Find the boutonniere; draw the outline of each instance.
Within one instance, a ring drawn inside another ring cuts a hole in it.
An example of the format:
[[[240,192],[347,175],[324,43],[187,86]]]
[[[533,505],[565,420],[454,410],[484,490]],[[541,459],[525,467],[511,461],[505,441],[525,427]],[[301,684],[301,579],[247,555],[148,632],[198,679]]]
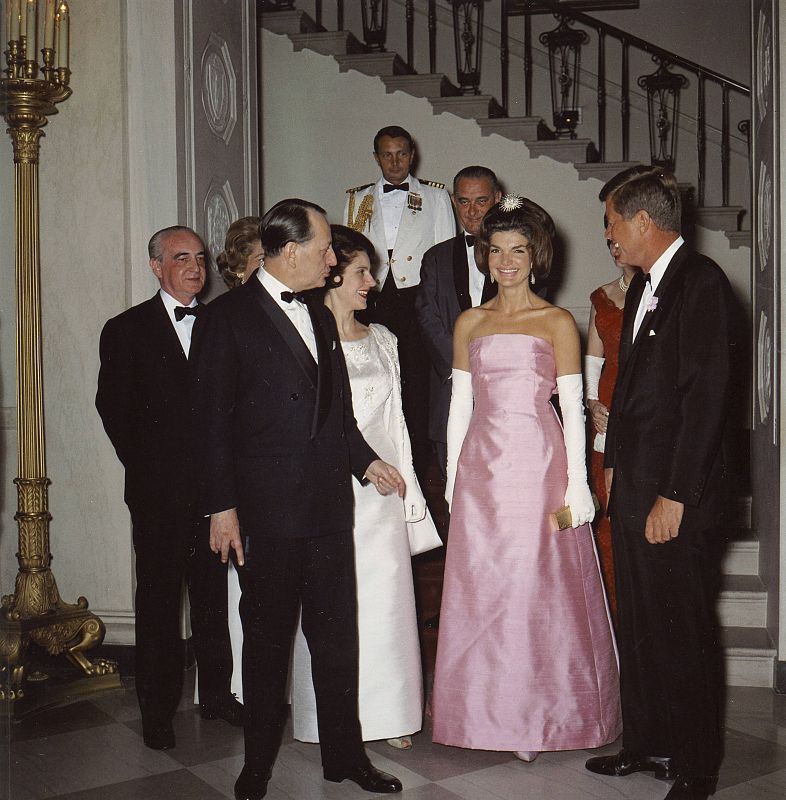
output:
[[[407,197],[407,208],[413,211],[413,213],[417,212],[422,210],[422,196],[415,192],[408,192]]]
[[[655,294],[646,300],[645,307],[645,312],[653,312],[657,307],[659,299]]]

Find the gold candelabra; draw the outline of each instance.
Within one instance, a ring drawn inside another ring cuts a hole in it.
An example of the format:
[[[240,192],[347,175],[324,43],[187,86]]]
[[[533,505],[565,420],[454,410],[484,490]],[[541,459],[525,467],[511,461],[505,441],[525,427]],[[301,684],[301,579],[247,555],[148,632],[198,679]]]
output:
[[[49,116],[57,113],[57,105],[71,96],[69,60],[69,9],[65,0],[41,0],[43,14],[39,14],[39,0],[6,0],[6,67],[0,80],[0,112],[5,118],[13,144],[15,172],[16,306],[16,384],[18,477],[14,481],[17,487],[18,569],[14,594],[3,596],[0,608],[0,699],[3,713],[18,717],[40,707],[61,704],[89,692],[120,686],[116,663],[103,659],[89,660],[84,652],[102,643],[105,629],[101,620],[89,611],[84,596],[71,605],[62,601],[51,568],[48,498],[44,429],[39,236],[39,143]],[[31,644],[35,645],[51,657],[64,655],[77,667],[76,676],[50,676]],[[42,42],[40,67],[36,56],[38,40]]]

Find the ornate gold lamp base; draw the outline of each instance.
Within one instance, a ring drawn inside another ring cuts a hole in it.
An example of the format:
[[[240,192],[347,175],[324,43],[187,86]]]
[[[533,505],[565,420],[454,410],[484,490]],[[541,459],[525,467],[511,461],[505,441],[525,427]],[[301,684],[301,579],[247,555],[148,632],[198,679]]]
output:
[[[75,605],[62,602],[50,564],[49,539],[48,478],[26,479],[16,478],[19,511],[15,516],[19,526],[20,564],[14,595],[3,596],[0,608],[0,713],[18,719],[38,710],[75,701],[95,692],[121,688],[116,662],[101,658],[90,661],[85,652],[101,644],[105,631],[104,623],[88,610],[88,601],[81,596]],[[71,667],[66,670],[52,657],[65,656]]]
[[[39,709],[70,702],[92,692],[121,687],[116,663],[103,659],[89,660],[84,653],[102,642],[106,627],[89,609],[84,596],[73,605],[62,602],[51,569],[48,499],[44,432],[39,239],[39,205],[38,176],[39,144],[48,116],[57,113],[56,105],[70,97],[68,66],[55,66],[55,50],[45,45],[41,70],[35,60],[35,23],[28,27],[32,40],[22,36],[7,43],[5,77],[0,77],[0,114],[5,118],[14,148],[15,178],[16,284],[16,378],[18,475],[17,479],[18,569],[14,594],[3,597],[0,607],[0,715],[18,718]],[[67,4],[61,0],[58,7],[60,62],[67,65],[68,33]],[[31,23],[35,22],[35,3],[24,6]],[[19,26],[11,24],[12,34]]]

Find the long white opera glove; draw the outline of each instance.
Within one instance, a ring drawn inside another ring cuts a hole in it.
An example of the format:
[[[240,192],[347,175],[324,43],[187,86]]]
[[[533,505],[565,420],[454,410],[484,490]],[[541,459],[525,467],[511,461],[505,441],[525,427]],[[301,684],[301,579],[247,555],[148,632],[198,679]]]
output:
[[[574,528],[593,520],[595,513],[594,505],[587,480],[586,463],[585,430],[582,390],[582,377],[579,373],[557,377],[557,384],[562,415],[568,467],[568,484],[564,501],[570,508]]]
[[[451,507],[457,469],[457,464],[465,436],[467,432],[474,407],[471,374],[463,370],[452,369],[452,394],[447,426],[447,478],[445,495],[449,508]]]
[[[606,358],[589,355],[585,355],[584,360],[585,390],[585,400],[599,400],[599,395],[598,391],[600,378]],[[603,453],[605,449],[605,433],[596,432],[593,442],[593,449],[598,452]]]
[[[585,396],[586,400],[598,400],[599,396],[598,391],[600,378],[606,358],[589,355],[585,355],[584,360],[585,384]]]

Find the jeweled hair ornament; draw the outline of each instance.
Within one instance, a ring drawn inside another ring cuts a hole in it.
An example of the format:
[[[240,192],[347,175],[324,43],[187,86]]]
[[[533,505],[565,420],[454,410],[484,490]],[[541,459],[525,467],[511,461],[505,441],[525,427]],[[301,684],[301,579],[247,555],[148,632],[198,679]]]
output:
[[[502,199],[500,202],[500,207],[502,211],[507,212],[513,211],[522,207],[523,203],[523,199],[517,195],[507,194]]]

